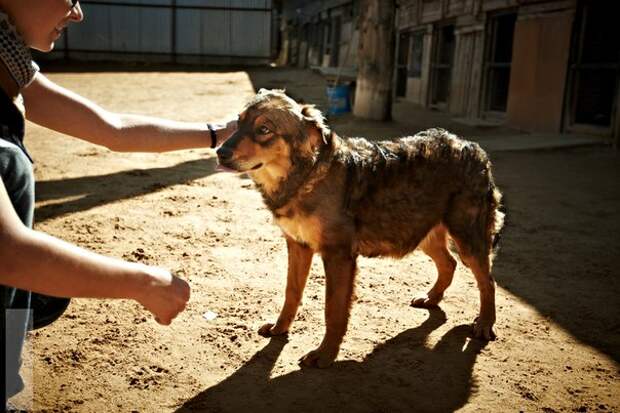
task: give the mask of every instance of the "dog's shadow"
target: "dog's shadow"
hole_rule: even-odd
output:
[[[378,346],[362,362],[348,361],[336,362],[329,370],[303,369],[270,379],[272,368],[288,340],[280,338],[274,338],[244,365],[227,379],[205,390],[183,404],[176,412],[288,412],[292,411],[307,412],[343,411],[350,412],[393,412],[416,411],[451,412],[461,407],[466,403],[475,387],[472,371],[476,358],[484,346],[484,342],[469,340],[471,325],[460,325],[449,330],[433,348],[425,346],[427,336],[446,321],[445,312],[435,309],[430,311],[428,319],[418,327],[410,329]]]

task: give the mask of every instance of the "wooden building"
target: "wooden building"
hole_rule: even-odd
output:
[[[288,0],[283,3],[281,23],[282,39],[282,46],[280,58],[280,63],[302,67],[311,67],[330,68],[345,67],[350,71],[355,68],[358,42],[357,21],[359,2],[350,0]]]
[[[620,14],[620,2],[601,0],[400,0],[397,12],[396,95],[422,105],[447,111],[455,116],[501,123],[523,130],[556,133],[587,133],[618,137],[620,130],[619,102],[620,56],[620,25],[615,21]]]

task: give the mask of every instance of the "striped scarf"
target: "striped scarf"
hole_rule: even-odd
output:
[[[0,60],[3,62],[11,76],[18,86],[21,89],[29,85],[32,81],[35,75],[39,70],[38,66],[32,59],[30,49],[25,43],[7,14],[0,10]]]

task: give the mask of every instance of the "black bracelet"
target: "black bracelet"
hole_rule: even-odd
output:
[[[208,130],[210,131],[211,141],[211,148],[215,148],[217,144],[217,139],[216,132],[212,125],[209,123],[207,123]]]

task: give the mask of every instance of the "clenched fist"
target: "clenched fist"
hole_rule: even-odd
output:
[[[163,325],[169,325],[178,314],[183,311],[190,297],[190,288],[187,282],[173,275],[167,270],[155,267],[144,267],[145,273],[145,287],[139,291],[136,299],[149,311],[153,314],[157,322]]]

